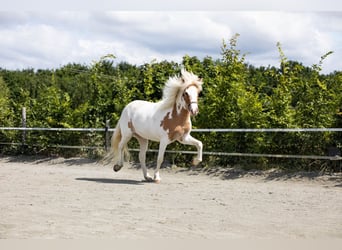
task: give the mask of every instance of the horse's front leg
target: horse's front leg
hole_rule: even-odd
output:
[[[149,175],[147,170],[145,160],[146,162],[146,154],[148,147],[148,140],[141,137],[137,137],[138,141],[139,141],[140,147],[139,158],[140,162],[144,177],[146,181],[151,182],[153,181],[153,178]]]
[[[187,134],[182,138],[183,139],[178,141],[181,143],[187,145],[191,145],[196,146],[197,150],[197,155],[193,160],[193,165],[198,165],[202,160],[202,154],[203,146],[202,142],[194,138],[189,134]]]
[[[154,181],[157,183],[160,183],[161,180],[159,172],[160,167],[163,162],[164,158],[164,154],[167,146],[168,145],[168,141],[164,140],[161,140],[159,145],[159,149],[157,161],[157,165],[155,171],[154,177]]]

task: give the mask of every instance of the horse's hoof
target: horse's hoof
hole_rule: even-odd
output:
[[[193,167],[194,166],[196,166],[202,161],[196,158],[194,158],[192,162]]]
[[[154,181],[157,185],[158,184],[161,182],[161,179],[158,171],[157,173],[155,173],[154,177]]]
[[[152,177],[145,177],[145,181],[149,182],[153,182],[154,181]]]
[[[114,165],[113,169],[116,173],[117,172],[123,167],[117,164],[115,165]]]

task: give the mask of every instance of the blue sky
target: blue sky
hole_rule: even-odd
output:
[[[297,60],[308,66],[317,63],[322,55],[329,51],[335,51],[323,63],[323,72],[327,73],[337,70],[342,70],[342,10],[332,11],[328,9],[323,11],[315,9],[310,10],[286,8],[258,8],[250,10],[238,7],[220,10],[216,9],[208,11],[201,7],[190,11],[185,8],[169,10],[150,7],[150,10],[121,7],[107,11],[102,9],[90,8],[72,9],[67,11],[60,9],[28,9],[4,8],[0,13],[0,67],[10,69],[34,68],[38,69],[59,67],[69,63],[79,63],[88,65],[102,56],[110,53],[116,55],[116,62],[124,61],[138,65],[156,60],[171,60],[180,62],[185,54],[202,58],[209,55],[215,59],[220,57],[220,48],[223,39],[228,41],[235,33],[239,33],[238,46],[242,53],[246,53],[246,61],[256,66],[279,65],[279,54],[275,43],[280,42],[287,58],[291,60]]]

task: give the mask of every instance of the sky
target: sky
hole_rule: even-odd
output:
[[[245,8],[221,9],[199,8],[195,9],[181,8],[168,9],[124,7],[108,10],[93,8],[76,9],[72,8],[68,10],[60,9],[5,8],[0,11],[0,68],[13,69],[49,69],[58,68],[69,63],[76,63],[91,65],[94,60],[99,60],[103,55],[112,54],[116,56],[115,62],[124,61],[133,64],[140,65],[155,60],[160,61],[164,60],[181,62],[183,55],[196,56],[200,59],[210,55],[213,59],[219,59],[223,39],[227,42],[234,34],[239,33],[237,47],[242,54],[246,54],[246,61],[255,66],[279,66],[279,54],[276,44],[280,42],[286,57],[290,60],[299,61],[306,66],[310,66],[319,62],[321,56],[328,52],[333,51],[323,63],[323,73],[328,73],[342,69],[342,9],[335,10],[318,8],[313,10],[286,8],[255,8],[250,10]]]

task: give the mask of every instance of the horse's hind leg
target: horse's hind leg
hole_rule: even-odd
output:
[[[118,151],[118,162],[114,165],[113,170],[116,172],[120,170],[123,166],[124,160],[124,150],[129,140],[131,139],[132,135],[130,134],[123,134],[119,144]]]
[[[153,181],[153,178],[148,174],[146,166],[146,152],[148,148],[148,140],[141,137],[137,137],[138,140],[140,145],[139,158],[139,159],[143,173],[145,180],[151,182]]]

